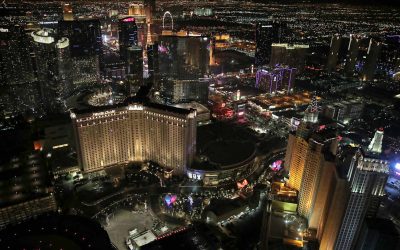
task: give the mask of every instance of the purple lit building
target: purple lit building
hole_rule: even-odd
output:
[[[294,80],[295,78],[296,68],[292,68],[285,66],[276,65],[274,68],[263,68],[258,70],[256,74],[256,83],[255,87],[268,93],[274,93],[278,91],[285,91],[288,93],[292,92]]]

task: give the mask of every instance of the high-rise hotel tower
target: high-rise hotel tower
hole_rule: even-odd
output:
[[[70,113],[75,131],[77,149],[80,166],[87,172],[98,170],[108,166],[135,161],[153,161],[165,167],[172,168],[175,175],[183,174],[185,170],[191,163],[196,151],[196,111],[192,109],[188,110],[154,103],[130,102],[125,104],[102,108],[94,111],[77,111]]]
[[[380,154],[382,150],[383,129],[377,130],[374,137],[366,151],[360,149],[353,158],[347,176],[350,186],[350,195],[346,209],[341,224],[338,236],[335,243],[335,249],[350,249],[354,247],[363,222],[365,218],[371,218],[375,217],[380,205],[381,201],[385,194],[385,187],[389,173],[389,162],[383,158]]]

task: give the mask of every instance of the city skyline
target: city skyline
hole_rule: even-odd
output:
[[[89,0],[85,1],[31,1],[0,4],[0,204],[0,249],[185,249],[269,250],[274,249],[339,250],[400,249],[400,8],[387,1],[238,1],[232,0],[194,1],[147,0],[110,2]]]

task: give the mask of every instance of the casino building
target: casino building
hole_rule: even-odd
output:
[[[79,163],[85,172],[96,171],[112,165],[136,161],[153,161],[165,167],[172,168],[175,175],[182,175],[191,164],[196,151],[196,110],[179,108],[158,104],[131,100],[125,103],[112,106],[93,108],[89,110],[72,111],[71,116],[76,138],[76,143]]]

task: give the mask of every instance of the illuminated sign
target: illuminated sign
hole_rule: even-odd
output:
[[[142,105],[138,105],[134,104],[136,105],[130,105],[128,106],[128,110],[143,110],[144,109]]]
[[[100,116],[110,114],[114,114],[115,112],[115,110],[109,110],[111,111],[107,111],[94,113],[93,112],[92,116]]]
[[[282,165],[283,161],[281,160],[276,160],[278,161],[273,162],[271,166],[271,169],[274,171],[279,171],[282,167]]]
[[[0,32],[9,32],[9,30],[4,28],[0,28]]]
[[[135,22],[135,18],[131,17],[130,17],[123,19],[123,22]]]
[[[176,202],[177,198],[177,196],[175,195],[171,195],[169,194],[165,196],[164,199],[164,200],[167,205],[168,206],[172,205]]]

